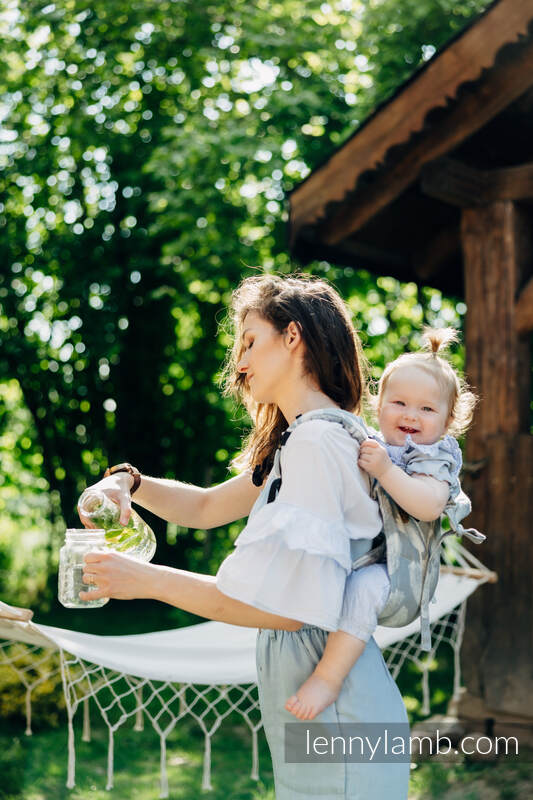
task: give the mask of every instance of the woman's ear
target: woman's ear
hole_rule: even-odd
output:
[[[285,336],[285,340],[287,345],[291,347],[295,347],[302,341],[301,328],[300,323],[292,321],[286,326]]]

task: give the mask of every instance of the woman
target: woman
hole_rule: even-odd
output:
[[[129,518],[132,490],[139,505],[181,526],[205,529],[220,526],[249,515],[248,523],[236,542],[236,548],[213,577],[157,565],[142,564],[115,553],[88,553],[84,581],[99,586],[91,597],[154,598],[213,620],[259,628],[257,647],[258,686],[264,726],[272,756],[277,800],[336,797],[381,800],[404,800],[407,796],[409,758],[400,763],[287,763],[285,752],[285,722],[301,725],[284,707],[285,702],[312,670],[322,655],[328,631],[336,629],[341,611],[345,581],[353,558],[367,551],[381,526],[377,504],[369,497],[369,477],[357,467],[358,445],[341,426],[317,419],[301,422],[289,435],[281,436],[296,417],[318,408],[339,408],[358,413],[365,386],[365,372],[360,343],[343,300],[327,282],[307,276],[281,277],[265,275],[245,279],[232,296],[232,312],[235,340],[224,371],[226,392],[244,400],[255,425],[236,464],[245,469],[236,477],[208,490],[167,480],[116,472],[96,484],[121,506],[121,522]],[[316,718],[323,723],[380,723],[367,733],[381,736],[388,725],[408,722],[403,701],[373,638],[343,684],[337,701]],[[284,477],[278,495],[271,471],[275,453],[281,443],[278,459]]]

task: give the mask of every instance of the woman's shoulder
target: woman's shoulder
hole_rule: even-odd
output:
[[[295,440],[310,438],[316,438],[317,434],[319,437],[324,433],[330,431],[332,427],[342,429],[342,425],[317,416],[304,419],[294,426],[291,433]]]
[[[304,420],[293,428],[287,440],[287,445],[293,449],[304,443],[314,446],[317,450],[324,449],[334,449],[339,446],[344,448],[349,445],[351,447],[357,447],[357,442],[347,429],[341,422],[317,417],[313,417]],[[354,416],[355,421],[360,419]]]
[[[380,522],[377,504],[370,496],[370,481],[368,475],[358,467],[358,441],[342,423],[331,419],[309,418],[296,425],[281,447],[280,460],[282,483],[279,497],[290,503],[296,497],[301,499],[305,495],[304,507],[312,509],[322,518],[336,519],[348,513],[355,506],[358,510],[355,520],[350,517],[349,530],[354,532],[352,538],[364,538],[369,530],[374,537],[379,532]],[[338,416],[349,421],[348,417]]]
[[[295,469],[299,472],[312,470],[319,481],[318,476],[324,474],[332,475],[332,470],[337,474],[341,473],[349,484],[358,479],[359,470],[354,468],[357,462],[359,443],[341,423],[325,419],[313,418],[304,421],[293,429],[281,449],[281,466]]]

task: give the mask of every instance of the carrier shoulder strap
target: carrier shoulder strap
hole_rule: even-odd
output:
[[[269,491],[267,503],[273,502],[280,490],[282,481],[280,455],[282,448],[286,443],[292,433],[298,425],[302,424],[311,419],[321,419],[327,421],[335,422],[342,425],[350,434],[353,438],[357,439],[359,443],[368,437],[368,435],[364,421],[352,413],[342,409],[330,408],[325,409],[318,409],[303,413],[298,414],[295,419],[287,429],[281,434],[280,443],[276,452],[273,470],[278,473],[272,482]]]

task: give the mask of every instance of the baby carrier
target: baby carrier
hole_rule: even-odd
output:
[[[378,618],[379,624],[388,627],[403,627],[421,616],[421,648],[428,651],[431,647],[429,604],[435,593],[439,577],[440,563],[440,547],[445,537],[452,534],[465,535],[474,542],[481,543],[486,537],[475,529],[464,529],[458,519],[467,515],[471,508],[470,501],[462,491],[453,499],[460,512],[448,516],[452,529],[442,530],[440,518],[429,522],[417,520],[400,508],[381,486],[376,478],[371,478],[371,496],[378,502],[383,522],[382,532],[373,540],[371,550],[351,563],[353,571],[376,562],[386,562],[391,587],[387,602]],[[369,437],[367,429],[362,419],[345,410],[330,408],[307,412],[304,416],[299,415],[281,436],[281,443],[275,455],[273,467],[274,480],[271,485],[267,502],[273,502],[281,485],[280,452],[291,433],[297,426],[311,419],[320,419],[341,424],[359,444]]]

